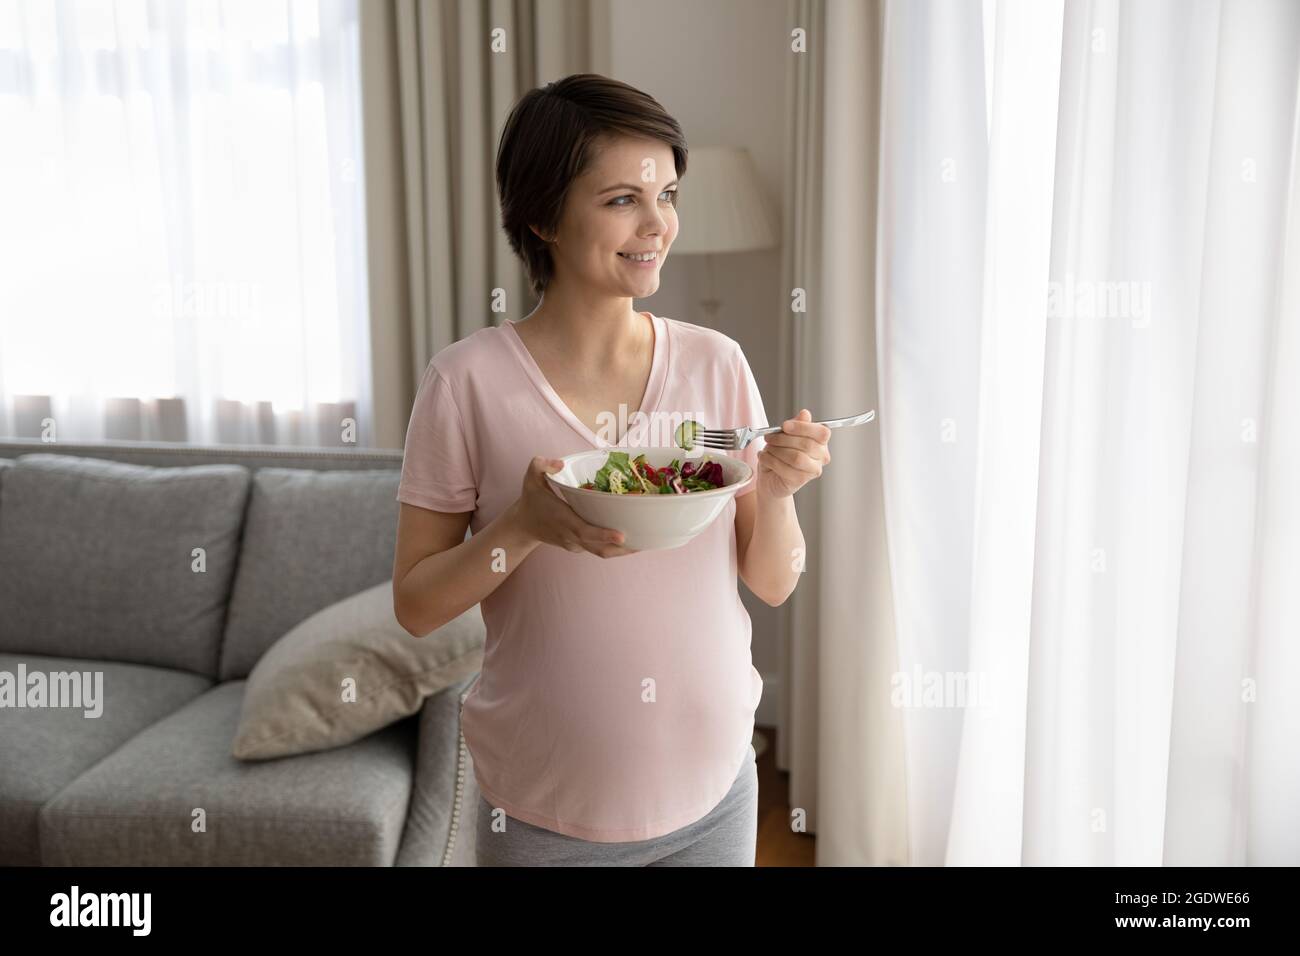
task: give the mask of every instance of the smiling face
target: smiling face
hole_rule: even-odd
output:
[[[621,137],[602,141],[590,166],[571,184],[553,243],[550,247],[555,266],[553,282],[581,287],[614,297],[644,298],[658,289],[660,270],[678,230],[676,205],[678,184],[672,149],[657,140]],[[629,256],[654,253],[647,261],[636,261]]]

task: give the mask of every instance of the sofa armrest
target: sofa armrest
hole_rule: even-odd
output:
[[[461,732],[461,704],[478,676],[477,672],[426,699],[419,716],[418,741],[414,784],[401,844],[395,866],[475,866],[475,824],[479,792],[473,771],[471,758]]]

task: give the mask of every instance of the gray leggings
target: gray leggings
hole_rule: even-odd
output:
[[[476,841],[477,866],[754,866],[757,829],[758,787],[756,757],[752,745],[734,785],[715,808],[699,820],[660,837],[639,841],[615,843],[593,842],[548,830],[507,816],[504,831],[494,832],[491,827],[493,807],[481,794],[478,801]]]

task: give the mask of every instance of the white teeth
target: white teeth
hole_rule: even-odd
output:
[[[619,252],[619,255],[634,261],[651,261],[657,258],[657,253],[633,254]]]

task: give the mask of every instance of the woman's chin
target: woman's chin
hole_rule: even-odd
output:
[[[660,283],[657,270],[654,274],[632,280],[625,280],[623,286],[629,295],[638,298],[648,296],[657,290]]]

